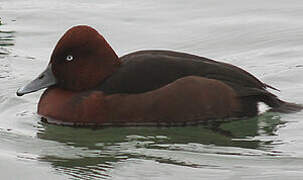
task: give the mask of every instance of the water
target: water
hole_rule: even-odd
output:
[[[73,25],[86,24],[93,26],[103,34],[119,55],[142,49],[168,49],[187,52],[234,64],[247,70],[269,84],[282,90],[276,93],[283,99],[303,104],[303,60],[303,22],[303,3],[298,0],[283,1],[273,0],[264,1],[258,0],[231,0],[227,1],[211,0],[196,1],[166,0],[142,1],[136,0],[126,1],[92,0],[88,1],[80,0],[55,1],[37,0],[0,0],[0,14],[2,25],[0,25],[0,173],[0,179],[66,179],[161,179],[301,179],[303,174],[303,138],[301,134],[303,127],[303,111],[295,114],[262,113],[258,117],[196,126],[163,128],[150,128],[140,127],[95,129],[58,126],[41,123],[36,113],[37,103],[42,91],[21,97],[16,97],[15,92],[17,88],[34,78],[46,67],[51,51],[62,34]]]

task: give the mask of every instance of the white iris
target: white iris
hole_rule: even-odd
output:
[[[72,55],[68,55],[66,58],[67,61],[69,61],[73,60],[73,56]]]

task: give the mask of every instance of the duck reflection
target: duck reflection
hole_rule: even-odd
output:
[[[278,113],[267,112],[259,116],[252,118],[237,120],[209,122],[195,126],[177,127],[129,127],[91,128],[79,128],[53,125],[42,123],[42,127],[37,136],[41,139],[59,142],[68,148],[56,150],[58,155],[51,154],[40,157],[42,161],[50,162],[57,170],[77,178],[82,178],[95,177],[106,178],[108,169],[111,169],[115,163],[131,158],[148,159],[154,160],[159,162],[185,166],[197,167],[200,164],[190,164],[171,158],[156,157],[158,155],[147,155],[143,153],[146,150],[157,150],[170,152],[173,151],[195,151],[202,153],[227,154],[246,155],[239,152],[230,151],[224,152],[224,148],[249,149],[265,150],[268,151],[271,143],[272,142],[260,139],[257,140],[253,137],[271,136],[275,134],[280,124],[284,123]],[[215,149],[209,152],[205,148],[209,145],[216,145],[212,147],[224,147],[219,150]],[[194,150],[189,147],[196,145]]]

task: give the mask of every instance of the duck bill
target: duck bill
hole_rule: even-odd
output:
[[[47,67],[37,78],[30,82],[26,85],[22,87],[17,90],[17,96],[22,96],[22,95],[37,91],[41,89],[49,87],[56,84],[57,82],[57,81],[52,71],[51,65],[50,63]]]

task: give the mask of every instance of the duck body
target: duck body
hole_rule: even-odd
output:
[[[282,101],[265,89],[272,87],[263,83],[252,75],[242,69],[232,65],[189,54],[171,51],[152,50],[135,52],[118,58],[114,52],[102,36],[93,29],[87,26],[76,26],[67,32],[60,40],[55,48],[47,71],[54,76],[53,84],[47,85],[40,83],[39,88],[46,86],[50,87],[41,96],[38,106],[38,114],[47,119],[57,123],[77,125],[183,125],[203,122],[207,120],[248,116],[253,116],[258,113],[257,102],[264,102],[275,109],[292,110],[299,110],[302,106]],[[33,84],[18,91],[19,95],[39,89]],[[86,39],[81,39],[78,34],[85,34]],[[43,73],[37,78],[39,81],[45,77]],[[79,40],[81,45],[75,46]],[[92,40],[100,38],[98,41]]]
[[[52,122],[62,124],[85,125],[117,125],[121,126],[128,125],[134,126],[141,125],[183,125],[199,123],[207,120],[220,118],[235,117],[239,108],[239,103],[233,90],[224,84],[215,80],[194,76],[188,76],[179,79],[163,87],[150,91],[144,93],[128,94],[117,93],[109,95],[99,90],[90,90],[83,92],[73,92],[64,90],[60,88],[51,88],[45,91],[42,96],[38,105],[38,113],[47,119],[56,120]]]

